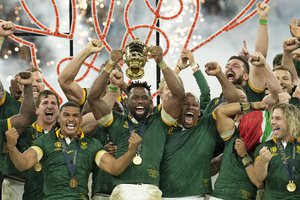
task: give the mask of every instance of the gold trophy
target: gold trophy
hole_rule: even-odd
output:
[[[129,43],[125,48],[126,52],[125,52],[123,60],[125,61],[128,67],[126,70],[126,74],[129,79],[136,80],[142,78],[144,75],[144,66],[147,61],[148,48],[147,45],[142,42],[137,38]]]

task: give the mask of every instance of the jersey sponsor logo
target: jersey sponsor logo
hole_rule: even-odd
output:
[[[88,147],[88,142],[81,142],[80,144],[80,148],[83,149],[89,148]]]
[[[147,169],[148,173],[148,175],[152,178],[157,178],[159,174],[159,172],[157,170],[153,169]]]

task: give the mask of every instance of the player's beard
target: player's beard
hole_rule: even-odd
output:
[[[239,78],[231,82],[233,83],[231,84],[238,85],[242,86],[244,82],[244,80],[242,74]]]

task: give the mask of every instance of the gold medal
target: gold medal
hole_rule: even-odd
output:
[[[76,188],[78,184],[78,183],[75,177],[74,177],[70,179],[69,186],[72,188]]]
[[[34,167],[34,169],[36,172],[40,172],[42,169],[42,164],[41,163],[37,163]]]
[[[296,185],[293,181],[289,181],[289,183],[287,185],[287,190],[290,192],[294,192],[296,189]]]
[[[141,159],[140,155],[136,155],[133,159],[133,163],[136,165],[140,165],[142,162],[142,157]]]

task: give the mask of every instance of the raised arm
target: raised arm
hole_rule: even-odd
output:
[[[241,103],[232,103],[228,104],[222,104],[217,107],[214,112],[216,115],[216,121],[217,129],[219,133],[221,138],[226,141],[226,140],[230,139],[233,134],[234,134],[235,128],[235,122],[233,119],[235,115],[242,112],[242,106],[239,104]],[[246,107],[246,103],[241,105],[245,105]],[[250,106],[249,104],[249,108],[250,110]]]
[[[263,57],[262,56],[260,62],[263,63],[264,67],[265,77],[266,83],[269,93],[268,95],[264,97],[263,101],[271,107],[272,106],[278,103],[279,99],[279,94],[282,93],[282,89],[278,80],[271,69],[266,62],[265,58]],[[257,62],[256,64],[258,64]]]
[[[62,71],[59,76],[58,79],[60,86],[66,96],[68,100],[76,102],[80,104],[81,106],[85,102],[85,98],[83,90],[79,84],[75,81],[75,78],[79,72],[81,67],[86,59],[93,54],[96,53],[100,52],[103,48],[104,47],[101,42],[100,40],[93,39],[93,40],[89,42],[85,48],[76,55]]]
[[[264,98],[264,102],[271,106],[277,103],[278,103],[278,94],[282,92],[281,86],[280,86],[279,82],[273,72],[268,65],[265,58],[261,53],[257,52],[252,55],[251,56],[249,60],[252,66],[256,68],[260,68],[263,70],[264,76],[263,74],[264,80],[260,80],[263,82],[266,82],[267,88],[268,86],[269,94]]]
[[[178,75],[180,71],[187,68],[187,67],[191,67],[192,70],[198,86],[200,90],[200,108],[201,110],[205,110],[206,107],[209,103],[211,99],[210,94],[210,89],[208,84],[204,76],[194,58],[193,54],[190,50],[186,49],[184,49],[181,54],[180,58],[178,61],[177,65],[174,70],[174,71]]]
[[[13,33],[15,31],[15,27],[14,23],[13,23],[10,21],[1,21],[0,24],[0,50],[1,50],[3,42],[5,38],[4,37],[9,35]]]
[[[293,57],[293,52],[298,49],[299,46],[299,42],[297,38],[295,37],[294,37],[286,39],[283,43],[283,49],[282,66],[283,66],[289,69],[291,73],[293,78],[293,82],[296,83],[297,83],[298,79],[298,75],[294,64]]]
[[[249,81],[254,89],[261,91],[264,91],[265,87],[266,80],[265,73],[265,68],[266,66],[264,62],[262,61],[265,61],[265,57],[259,52],[254,52],[250,57],[249,61],[251,64],[249,75]]]
[[[235,122],[233,119],[237,114],[241,114],[250,110],[251,108],[256,110],[260,109],[264,109],[268,106],[265,103],[261,102],[244,103],[236,102],[237,103],[223,104],[221,105],[216,108],[214,112],[215,112],[217,118],[216,122],[218,131],[223,140],[226,140],[230,138],[234,132],[235,126]]]
[[[259,16],[259,24],[258,29],[255,46],[255,52],[260,52],[265,58],[267,57],[268,45],[268,28],[267,24],[268,16],[270,9],[269,5],[262,2],[257,4],[257,13]]]
[[[106,102],[101,96],[105,91],[106,90],[108,81],[111,73],[120,59],[122,59],[123,53],[121,50],[113,50],[111,54],[111,59],[106,65],[100,74],[99,74],[94,82],[91,87],[90,90],[88,97],[88,104],[89,102],[91,108],[93,108],[92,111],[96,119],[97,120],[108,114],[112,111],[113,106],[113,104],[115,101],[116,95],[114,99],[109,102]],[[107,90],[112,92],[111,96],[112,95],[116,94],[117,89],[118,91],[118,86],[113,85],[109,85]],[[118,79],[119,76],[123,76],[121,72],[117,73],[118,72],[115,72]],[[110,106],[106,103],[110,103],[112,106]],[[108,97],[112,98],[112,96]]]
[[[12,129],[7,130],[5,134],[6,134],[7,142],[7,146],[10,158],[13,163],[18,170],[23,171],[32,168],[37,162],[38,164],[37,154],[35,150],[31,148],[27,149],[24,153],[22,153],[18,150],[16,146],[19,135],[18,131],[14,128],[10,128]]]
[[[161,47],[159,46],[153,46],[155,47],[150,47],[149,54],[149,58],[153,58],[158,65],[162,72],[164,76],[166,83],[172,94],[172,95],[167,101],[163,103],[163,107],[167,114],[168,113],[172,118],[177,119],[181,113],[182,105],[184,99],[185,93],[183,85],[179,78],[169,66],[168,68],[168,66],[163,59],[163,51]]]
[[[24,85],[24,100],[21,105],[20,112],[19,110],[19,115],[15,115],[12,117],[10,119],[11,126],[16,128],[20,133],[29,125],[34,121],[35,117],[35,107],[33,94],[31,85],[33,81],[33,78],[31,72],[25,71],[27,72],[21,72],[17,75],[16,80],[16,81],[22,85]]]
[[[223,94],[226,101],[226,102],[230,103],[235,102],[239,102],[240,100],[240,98],[238,93],[236,90],[235,86],[230,82],[222,71],[220,65],[216,62],[210,62],[205,65],[205,71],[208,75],[216,77],[221,85]]]

